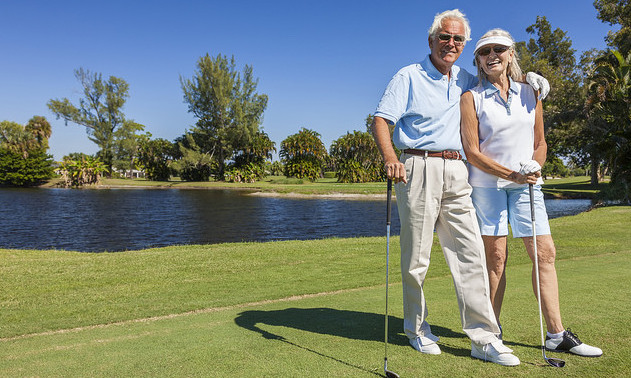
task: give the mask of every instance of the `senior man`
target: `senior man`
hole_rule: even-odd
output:
[[[401,228],[401,269],[403,288],[404,330],[412,346],[421,353],[440,355],[441,351],[426,319],[428,313],[423,288],[424,281],[429,264],[434,229],[436,230],[447,263],[451,271],[458,301],[463,329],[472,341],[471,357],[508,366],[517,366],[521,362],[498,337],[500,332],[491,304],[483,244],[470,194],[471,188],[467,181],[468,173],[461,156],[462,146],[460,136],[460,95],[477,84],[477,78],[455,64],[470,36],[470,27],[465,15],[456,9],[443,12],[435,16],[428,38],[430,53],[422,62],[406,66],[397,72],[388,85],[374,115],[372,129],[374,137],[384,160],[387,177],[394,180]],[[533,87],[540,87],[547,93],[547,81],[539,76],[529,74]],[[399,159],[392,147],[388,123],[396,124],[393,137],[394,145],[403,151]]]

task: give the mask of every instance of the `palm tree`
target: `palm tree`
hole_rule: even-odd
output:
[[[623,199],[629,203],[629,186],[631,182],[631,52],[625,58],[619,51],[612,51],[597,60],[595,70],[588,83],[588,94],[586,105],[589,121],[592,126],[592,136],[595,144],[604,155],[611,170],[612,185],[621,188]]]
[[[335,165],[338,182],[364,182],[379,181],[383,179],[384,171],[382,167],[382,161],[380,153],[374,140],[371,134],[367,132],[357,131],[353,131],[353,133],[348,132],[333,142],[330,148],[330,155]]]
[[[328,155],[325,147],[320,138],[320,134],[312,130],[303,127],[298,133],[289,136],[281,142],[281,148],[279,154],[285,165],[285,176],[289,177],[304,178],[314,181],[322,176],[322,172]]]
[[[31,133],[35,138],[37,144],[42,150],[46,151],[49,148],[48,141],[52,133],[51,124],[42,116],[35,116],[30,119],[25,127],[26,131]]]

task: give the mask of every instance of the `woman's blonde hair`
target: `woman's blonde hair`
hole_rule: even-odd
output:
[[[502,29],[497,28],[488,31],[479,39],[495,36],[500,36],[509,38],[512,42],[512,46],[509,46],[509,51],[513,51],[513,59],[509,64],[507,68],[507,75],[515,81],[522,81],[523,74],[521,69],[519,65],[519,58],[516,50],[515,49],[515,42],[510,33]],[[482,68],[478,63],[479,56],[476,52],[474,59],[474,65],[477,67],[478,77],[481,81],[482,79],[486,80],[489,78]]]

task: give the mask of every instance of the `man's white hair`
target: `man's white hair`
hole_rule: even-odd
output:
[[[452,10],[448,10],[436,15],[432,24],[428,32],[430,38],[434,38],[439,31],[442,27],[443,21],[449,19],[454,19],[459,21],[463,24],[465,31],[465,41],[471,40],[471,30],[468,19],[466,17],[459,9],[454,9]]]

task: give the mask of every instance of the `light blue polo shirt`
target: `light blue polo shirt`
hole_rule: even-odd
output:
[[[451,79],[439,72],[432,63],[429,54],[422,62],[407,66],[398,71],[390,81],[380,101],[374,116],[379,116],[396,125],[393,137],[393,142],[398,149],[413,148],[434,151],[451,150],[462,151],[460,132],[460,98],[461,94],[477,85],[478,80],[475,76],[455,65],[451,69]]]

